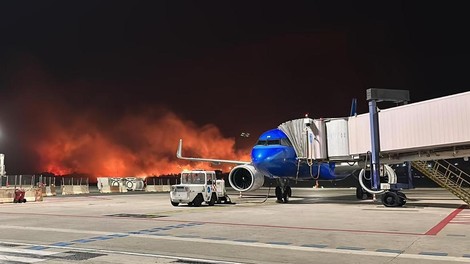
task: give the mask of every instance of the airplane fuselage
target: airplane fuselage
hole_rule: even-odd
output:
[[[293,147],[285,133],[278,129],[273,129],[261,134],[257,143],[253,148],[251,154],[252,162],[255,168],[261,173],[270,178],[286,178],[304,180],[314,179],[325,180],[336,180],[341,179],[350,175],[350,173],[346,174],[335,174],[335,163],[331,162],[319,163],[315,162],[299,161]]]

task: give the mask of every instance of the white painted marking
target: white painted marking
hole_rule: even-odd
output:
[[[0,228],[5,229],[16,229],[25,230],[46,231],[58,232],[69,233],[87,234],[100,235],[104,235],[115,234],[119,232],[107,232],[97,231],[83,230],[69,229],[55,228],[37,227],[17,226],[4,225],[0,225]]]
[[[0,255],[0,263],[4,263],[6,261],[5,263],[15,262],[31,263],[42,262],[40,261],[45,261],[45,259],[30,258],[13,256],[6,256]]]
[[[303,251],[318,252],[337,254],[347,254],[373,256],[398,258],[407,259],[424,259],[442,261],[465,262],[470,264],[470,258],[462,257],[443,256],[431,255],[410,254],[404,253],[383,252],[359,250],[350,250],[327,248],[320,248],[306,247],[291,245],[286,245],[268,244],[256,242],[245,242],[226,240],[215,240],[199,238],[176,237],[172,236],[159,236],[140,234],[129,234],[130,237],[140,237],[159,240],[167,240],[193,242],[222,244],[266,248],[272,248]],[[93,234],[103,235],[116,234],[114,233],[86,230],[64,229],[37,227],[9,226],[0,225],[0,228],[9,229],[23,229],[49,231],[54,231],[70,233]],[[171,256],[158,255],[154,254],[144,254],[131,252],[127,252],[128,255],[149,256],[171,258]],[[123,252],[102,250],[94,250],[91,252],[98,252],[118,254],[124,254]],[[62,247],[57,246],[57,248],[64,248],[77,249],[73,247]],[[45,246],[54,248],[56,246],[46,245]],[[81,247],[79,250],[84,250]]]
[[[244,263],[226,261],[195,258],[176,256],[155,254],[147,253],[142,253],[119,251],[97,249],[83,248],[67,246],[61,247],[63,246],[53,246],[33,244],[23,243],[16,243],[14,244],[25,246],[40,246],[72,250],[81,252],[113,254],[134,256],[149,257],[160,258],[178,260],[184,260],[188,262],[199,262],[219,264],[242,264]],[[41,259],[37,261],[28,260],[27,258],[20,258],[26,260],[15,260],[18,261],[22,261],[26,263],[33,263],[46,260],[45,259]],[[1,260],[8,260],[13,261],[14,259],[7,256],[0,256],[0,263],[4,263]],[[4,259],[2,257],[7,257]]]
[[[46,251],[44,250],[38,250],[26,249],[11,247],[4,247],[0,246],[0,252],[14,253],[27,254],[31,254],[44,256],[56,254],[59,252]]]

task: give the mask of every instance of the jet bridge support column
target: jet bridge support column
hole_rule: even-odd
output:
[[[399,90],[381,89],[371,88],[366,91],[367,100],[369,103],[370,126],[371,136],[371,184],[372,190],[376,191],[380,190],[380,159],[379,161],[380,147],[378,113],[376,103],[382,101],[389,101],[397,103],[409,102],[409,90]]]
[[[380,148],[379,132],[378,119],[378,113],[377,111],[376,100],[370,100],[369,103],[370,126],[371,136],[371,171],[372,175],[371,180],[371,186],[372,190],[376,191],[380,190],[380,178],[379,171],[380,162],[379,158]]]

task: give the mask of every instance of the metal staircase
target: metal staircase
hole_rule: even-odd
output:
[[[466,173],[450,163],[445,160],[436,160],[431,162],[427,161],[412,161],[412,166],[419,171],[431,179],[442,187],[446,188],[448,190],[466,203],[470,205],[470,175]]]

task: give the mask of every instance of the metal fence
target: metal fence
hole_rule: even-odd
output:
[[[71,186],[78,185],[89,185],[89,179],[86,177],[61,177],[61,185],[73,185]]]
[[[39,185],[45,186],[49,186],[55,184],[55,177],[51,176],[35,175],[4,175],[0,176],[0,187],[19,187],[21,188],[28,187],[41,186]]]
[[[178,176],[176,177],[147,177],[146,180],[146,185],[170,185],[179,184],[180,180],[180,177]]]

